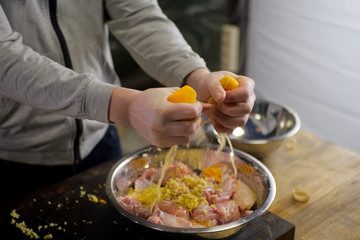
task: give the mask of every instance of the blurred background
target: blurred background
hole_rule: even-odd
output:
[[[339,1],[333,0],[203,0],[194,1],[186,0],[180,1],[158,0],[159,4],[165,13],[178,27],[195,52],[204,58],[211,71],[229,70],[255,79],[257,97],[289,106],[299,114],[303,130],[312,132],[320,137],[360,153],[360,97],[358,93],[360,86],[360,1],[356,0]],[[142,90],[161,85],[142,71],[122,46],[111,37],[111,45],[115,67],[121,79],[123,86]],[[137,145],[147,145],[146,141],[136,141]],[[134,144],[127,140],[130,152]]]

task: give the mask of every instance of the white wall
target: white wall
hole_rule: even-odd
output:
[[[256,96],[286,104],[298,112],[302,122],[302,129],[314,133],[319,136],[360,153],[360,0],[355,0],[250,0],[250,18],[247,66],[247,74],[256,81]]]

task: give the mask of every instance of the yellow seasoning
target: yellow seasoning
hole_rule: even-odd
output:
[[[208,177],[213,178],[216,182],[220,183],[222,181],[221,176],[222,178],[222,172],[219,168],[219,164],[214,164],[213,166],[206,168],[203,169],[203,173],[202,177],[204,178]]]
[[[252,167],[252,166],[245,164],[240,164],[242,165],[238,165],[238,167],[244,174],[249,175],[256,171],[255,168]]]

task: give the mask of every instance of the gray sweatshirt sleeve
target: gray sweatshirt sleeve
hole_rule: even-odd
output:
[[[47,58],[40,55],[22,43],[22,38],[20,34],[12,31],[11,27],[0,4],[0,93],[1,95],[26,104],[36,108],[52,111],[64,115],[77,118],[83,118],[95,120],[108,123],[108,108],[111,94],[115,86],[101,82],[92,74],[78,74]]]
[[[168,86],[179,86],[186,75],[198,68],[206,68],[204,60],[195,53],[187,43],[173,22],[168,19],[163,13],[156,0],[126,0],[122,1],[112,0],[107,0],[106,5],[109,14],[112,20],[109,23],[109,29],[130,53],[142,68],[151,76]]]

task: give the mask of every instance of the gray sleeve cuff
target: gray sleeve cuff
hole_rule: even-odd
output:
[[[202,58],[195,58],[197,57],[187,60],[183,60],[182,64],[181,62],[181,67],[175,69],[174,71],[174,75],[176,79],[177,83],[174,83],[174,80],[166,81],[166,79],[163,80],[164,84],[168,86],[179,86],[179,87],[183,85],[183,80],[184,82],[185,77],[195,70],[201,68],[207,68],[206,64],[205,63]]]
[[[82,102],[83,109],[84,113],[84,117],[87,119],[99,121],[105,123],[110,123],[108,116],[109,107],[110,103],[111,96],[113,91],[117,86],[102,82],[93,79],[93,81],[89,81],[85,89],[85,93]]]

